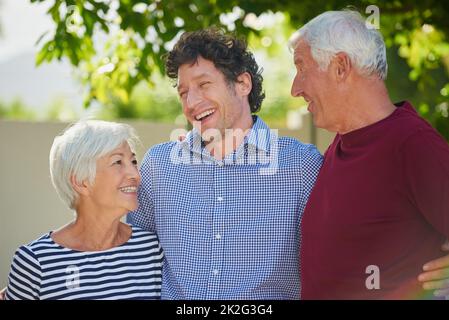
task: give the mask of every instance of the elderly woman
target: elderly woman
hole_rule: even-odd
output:
[[[119,220],[128,212],[136,209],[138,205],[137,194],[140,178],[134,148],[137,137],[129,125],[93,120],[76,123],[55,139],[50,152],[50,171],[53,184],[61,199],[76,212],[75,220],[59,229],[48,233],[27,245],[19,247],[13,259],[5,299],[160,299],[161,273],[163,254],[156,235],[123,223]]]

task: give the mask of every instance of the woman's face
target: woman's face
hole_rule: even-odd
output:
[[[140,181],[140,176],[135,155],[131,150],[127,142],[124,143],[106,155],[97,160],[96,176],[93,185],[89,186],[89,194],[92,200],[101,211],[111,211],[123,214],[138,208],[137,191]]]

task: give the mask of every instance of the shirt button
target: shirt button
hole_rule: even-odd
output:
[[[219,167],[223,167],[224,165],[224,163],[222,162],[217,162],[217,164]]]
[[[220,197],[217,198],[218,201],[221,202],[225,199],[224,198],[220,196]]]
[[[220,234],[216,234],[215,237],[218,241],[219,240],[221,239],[221,235]]]
[[[215,275],[218,275],[219,271],[216,269],[215,269],[211,272]]]

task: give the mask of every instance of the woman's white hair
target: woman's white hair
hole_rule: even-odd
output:
[[[96,174],[96,161],[103,156],[112,151],[126,141],[132,150],[135,150],[136,145],[139,141],[135,131],[132,127],[126,124],[96,120],[84,120],[76,123],[69,127],[60,135],[55,138],[49,154],[51,180],[60,198],[72,209],[74,209],[78,198],[78,194],[72,186],[71,177],[73,176],[79,184],[87,179],[90,184],[94,182]]]
[[[387,69],[386,50],[382,35],[376,29],[367,27],[364,19],[358,11],[346,10],[340,11],[327,11],[314,18],[293,34],[289,41],[289,47],[294,49],[301,38],[307,42],[311,49],[312,56],[319,66],[322,71],[326,70],[331,60],[337,53],[342,52],[346,53],[349,57],[351,61],[361,75],[368,76],[376,75],[380,80],[385,80],[387,76]]]

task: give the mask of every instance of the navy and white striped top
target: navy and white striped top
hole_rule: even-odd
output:
[[[6,300],[32,300],[59,299],[63,300],[82,299],[102,299],[106,300],[119,299],[160,299],[163,253],[156,235],[136,227],[132,227],[132,235],[126,243],[108,250],[84,252],[65,248],[55,243],[50,236],[51,232],[44,235],[27,245],[21,247],[16,251],[11,267],[6,294]]]

